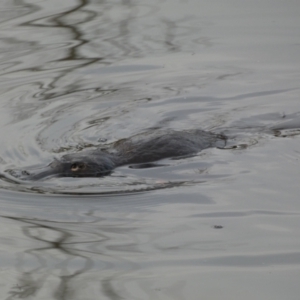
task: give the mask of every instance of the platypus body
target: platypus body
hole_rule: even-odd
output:
[[[136,135],[130,138],[120,140],[104,148],[99,148],[91,150],[86,150],[76,153],[64,155],[60,159],[56,159],[48,165],[41,168],[21,170],[12,170],[8,171],[14,176],[26,180],[39,180],[48,177],[100,177],[110,174],[117,166],[136,164],[150,163],[161,159],[175,157],[185,156],[195,154],[204,149],[211,147],[224,147],[226,143],[226,137],[222,135],[212,133],[197,129],[195,130],[178,131],[170,130],[154,130]]]

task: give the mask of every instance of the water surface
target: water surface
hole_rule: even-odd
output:
[[[2,1],[0,17],[0,164],[1,243],[0,254],[1,299],[173,299],[299,299],[300,244],[299,240],[299,131],[300,125],[299,84],[300,74],[299,45],[299,1],[187,1],[70,1]],[[47,163],[65,154],[104,145],[146,131],[151,128],[200,129],[226,134],[229,138],[227,150],[215,148],[207,149],[195,156],[182,159],[165,159],[160,168],[134,169],[124,166],[105,178],[57,178],[36,182],[23,182],[10,176],[5,170]]]

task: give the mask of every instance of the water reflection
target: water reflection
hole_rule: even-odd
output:
[[[150,5],[138,4],[133,1],[123,1],[119,3],[113,3],[109,1],[93,2],[86,0],[80,0],[72,3],[66,2],[64,7],[57,9],[53,1],[50,14],[47,2],[40,2],[36,4],[20,1],[17,7],[25,8],[26,14],[22,9],[14,23],[15,29],[9,38],[3,38],[1,48],[6,47],[13,48],[14,55],[5,54],[5,71],[1,74],[6,78],[31,76],[31,85],[35,80],[36,75],[43,80],[36,82],[38,91],[31,95],[39,100],[48,100],[74,93],[85,93],[92,90],[94,95],[104,92],[97,82],[90,87],[81,76],[73,72],[79,69],[86,69],[90,66],[99,64],[105,66],[130,58],[143,57],[154,51],[165,52],[184,51],[205,43],[199,34],[199,20],[185,17],[172,19],[168,16],[160,17],[159,12],[160,3],[154,3]],[[187,36],[193,37],[190,41],[188,47],[184,41]],[[26,39],[20,34],[25,30],[27,34]],[[155,18],[155,26],[149,26],[149,21],[153,22]],[[15,62],[17,56],[19,61]],[[23,21],[24,18],[29,20]]]
[[[51,82],[47,83],[47,86],[41,88],[43,91],[34,96],[40,100],[48,100],[59,96],[77,92],[85,92],[92,89],[81,88],[80,82],[73,82],[67,85],[64,84],[63,91],[59,92],[55,92],[59,85],[61,85],[60,81],[70,73],[74,71],[75,69],[85,67],[98,62],[104,58],[98,57],[88,57],[81,52],[81,47],[90,42],[85,38],[85,34],[81,29],[80,25],[93,21],[96,17],[97,13],[87,8],[89,1],[83,0],[78,2],[77,6],[71,8],[61,13],[53,14],[55,15],[34,19],[20,24],[19,26],[36,28],[45,32],[50,32],[46,29],[55,29],[55,33],[61,32],[69,41],[67,47],[64,47],[64,56],[58,59],[48,61],[46,66],[42,65],[34,68],[25,69],[30,72],[44,72],[47,70],[56,70],[57,73],[54,77]],[[100,87],[92,88],[93,92],[102,92]]]
[[[88,232],[87,223],[73,222],[66,223],[47,220],[43,220],[2,216],[4,218],[9,219],[21,224],[22,231],[24,235],[32,244],[37,246],[18,254],[16,268],[19,273],[18,282],[11,288],[10,295],[7,299],[24,298],[30,298],[39,295],[43,289],[47,289],[52,288],[51,293],[55,299],[61,300],[74,299],[74,295],[81,294],[80,287],[84,286],[87,279],[86,274],[96,267],[94,260],[98,261],[96,269],[101,267],[104,271],[113,267],[113,262],[109,262],[110,256],[100,244],[110,239],[108,235],[110,231],[109,227],[94,226],[92,232]],[[110,299],[122,299],[114,289],[110,282],[114,276],[107,276],[103,273],[99,279],[102,286],[102,293]],[[59,280],[54,287],[50,284],[49,287],[49,281],[53,281],[53,276]],[[100,221],[99,218],[95,218],[90,224]],[[112,230],[117,232],[117,227]]]

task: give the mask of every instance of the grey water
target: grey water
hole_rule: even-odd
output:
[[[300,195],[299,182],[300,150],[300,2],[295,0],[227,1],[168,0],[162,1],[50,0],[2,1],[0,5],[0,233],[0,298],[8,300],[19,299],[59,300],[122,299],[188,300],[199,299],[265,299],[299,299],[300,253]],[[49,163],[55,158],[89,148],[98,147],[145,132],[152,128],[182,130],[197,128],[229,136],[226,149],[214,148],[206,149],[191,157],[163,160],[160,167],[136,169],[123,166],[104,178],[52,178],[39,181],[20,181],[8,175],[7,170]]]

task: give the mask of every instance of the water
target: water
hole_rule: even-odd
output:
[[[0,258],[0,299],[172,299],[299,299],[300,250],[299,235],[299,130],[300,126],[299,83],[300,75],[299,46],[300,6],[298,1],[177,1],[60,1],[1,1],[0,26],[0,138],[0,169],[1,237]],[[170,128],[178,130],[199,128],[228,135],[228,149],[206,149],[195,156],[177,160],[167,159],[163,161],[164,167],[145,169],[117,168],[113,174],[104,178],[55,178],[38,182],[21,182],[9,176],[5,170],[49,163],[54,158],[90,147],[101,146],[145,131],[150,128]]]

